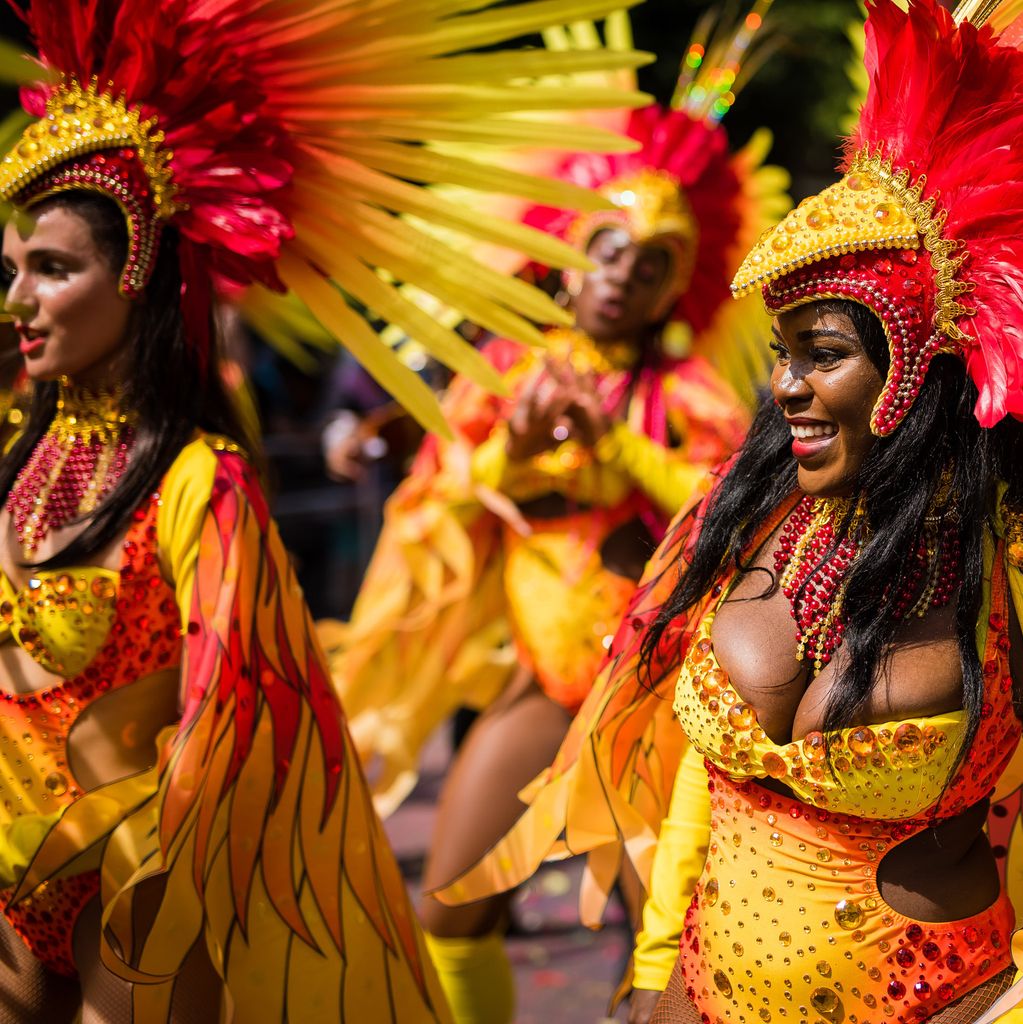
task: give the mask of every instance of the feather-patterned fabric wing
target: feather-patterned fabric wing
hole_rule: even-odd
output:
[[[404,1024],[449,1020],[396,863],[377,818],[298,585],[251,467],[238,454],[213,454],[212,485],[194,538],[175,567],[178,594],[187,593],[182,723],[166,740],[157,769],[85,794],[50,834],[20,885],[22,895],[57,871],[90,840],[103,842],[104,960],[113,971],[135,983],[136,1020],[164,1020],[173,979],[196,940],[204,939],[238,1021],[381,1020]],[[166,883],[154,925],[144,935],[134,932],[132,905],[140,884],[159,874]]]

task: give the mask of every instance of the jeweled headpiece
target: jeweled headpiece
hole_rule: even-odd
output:
[[[761,189],[755,182],[765,147],[761,138],[739,153],[731,154],[720,120],[734,102],[743,61],[770,5],[770,0],[759,0],[737,25],[720,26],[709,39],[707,18],[687,52],[676,92],[668,109],[652,106],[632,113],[625,133],[638,144],[634,152],[602,156],[583,154],[566,162],[558,172],[562,179],[597,190],[611,202],[611,208],[583,214],[539,207],[529,211],[524,219],[584,250],[600,231],[614,227],[625,230],[634,242],[664,246],[670,257],[670,271],[660,298],[658,314],[688,323],[695,334],[705,329],[729,294],[724,284],[748,243],[784,210],[783,184],[774,178],[771,187]]]
[[[174,202],[175,188],[169,166],[170,152],[163,146],[164,136],[156,127],[156,117],[144,120],[138,110],[127,106],[123,98],[100,92],[94,82],[84,87],[74,79],[63,81],[46,100],[46,117],[27,127],[19,142],[0,162],[0,198],[28,207],[56,193],[74,190],[97,191],[113,199],[123,211],[128,225],[129,247],[120,282],[121,293],[132,298],[141,293],[149,279],[154,263],[162,225],[180,209]]]
[[[890,0],[868,0],[865,60],[870,85],[858,124],[847,143],[842,180],[803,202],[758,242],[743,262],[731,288],[739,296],[761,286],[768,311],[777,314],[823,298],[845,298],[864,304],[878,316],[888,337],[891,360],[885,385],[872,412],[871,429],[879,436],[890,434],[910,410],[934,355],[951,352],[963,359],[980,392],[975,411],[980,424],[990,427],[1008,413],[1023,419],[1023,84],[1023,55],[1016,48],[1020,27],[991,0],[964,3],[953,17],[934,0],[912,0],[907,14]]]
[[[0,199],[27,208],[63,190],[97,191],[112,198],[125,213],[130,251],[119,283],[125,296],[139,295],[153,271],[163,228],[176,227],[183,282],[182,301],[190,340],[205,353],[212,285],[226,293],[254,283],[294,292],[402,403],[431,429],[446,431],[435,399],[423,382],[396,359],[366,317],[383,318],[416,338],[440,360],[491,388],[501,389],[498,374],[454,332],[431,321],[399,292],[396,282],[407,282],[440,299],[469,305],[480,324],[533,344],[542,338],[531,321],[568,322],[568,316],[536,288],[502,277],[423,229],[431,225],[516,250],[559,266],[583,266],[578,252],[522,225],[491,218],[484,220],[423,186],[451,182],[473,189],[543,196],[543,200],[594,210],[607,202],[562,182],[512,173],[486,157],[469,163],[430,144],[482,140],[488,144],[551,145],[549,124],[527,112],[636,106],[641,98],[618,88],[547,87],[548,74],[602,69],[603,54],[488,50],[486,57],[470,52],[543,29],[560,16],[557,4],[527,0],[491,12],[491,3],[434,3],[427,0],[332,0],[307,5],[261,0],[30,0],[24,15],[39,51],[42,81],[22,89],[24,109],[35,119],[0,164]],[[565,18],[600,17],[619,5],[616,0],[566,4]],[[617,70],[645,63],[643,54],[607,53],[607,67]],[[585,140],[566,139],[565,146],[602,148],[617,139],[592,130]]]

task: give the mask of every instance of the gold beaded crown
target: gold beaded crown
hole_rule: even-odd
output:
[[[566,163],[559,172],[563,178],[593,188],[612,203],[611,208],[584,214],[531,210],[525,220],[563,237],[583,252],[602,229],[623,229],[634,244],[664,248],[669,257],[669,270],[652,315],[686,323],[695,334],[705,329],[729,294],[723,284],[734,265],[736,243],[744,247],[749,236],[748,225],[756,221],[755,232],[778,214],[765,208],[779,198],[777,189],[754,199],[756,168],[746,153],[731,154],[721,120],[735,101],[745,67],[772,0],[756,0],[741,19],[719,19],[710,10],[698,26],[683,60],[675,93],[667,110],[654,106],[633,113],[625,131],[640,147],[633,153],[595,157],[583,155]]]
[[[662,168],[644,166],[637,170],[612,179],[597,190],[614,204],[613,209],[583,216],[573,222],[568,233],[568,240],[582,251],[586,251],[590,243],[599,232],[609,228],[621,228],[636,245],[663,247],[669,254],[670,273],[662,292],[665,307],[688,289],[691,283],[700,236],[699,223],[688,198],[677,177]]]
[[[84,86],[73,79],[64,79],[47,99],[45,117],[27,126],[18,142],[0,162],[0,200],[29,207],[57,193],[74,190],[96,191],[113,199],[123,211],[128,225],[129,253],[119,284],[123,295],[137,295],[147,283],[155,257],[161,222],[168,220],[181,208],[174,201],[175,189],[169,165],[171,155],[153,117],[145,120],[137,109],[128,106],[123,98],[99,91],[95,81]]]

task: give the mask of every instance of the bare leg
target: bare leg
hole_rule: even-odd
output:
[[[546,697],[532,680],[491,707],[472,727],[446,780],[441,795],[433,840],[424,871],[424,887],[431,888],[444,884],[472,865],[503,836],[525,809],[516,793],[552,762],[570,723],[569,713]],[[505,893],[460,907],[448,907],[427,896],[420,901],[420,916],[427,931],[441,938],[478,937],[492,933],[502,920],[512,895]]]
[[[81,1004],[81,990],[76,980],[53,973],[42,966],[4,917],[0,916],[0,1024],[36,1024],[42,1020],[50,1024],[71,1024]]]

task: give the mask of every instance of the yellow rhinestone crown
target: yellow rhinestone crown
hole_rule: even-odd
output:
[[[954,321],[972,311],[957,300],[971,285],[955,279],[964,257],[953,255],[962,247],[960,242],[941,236],[946,217],[944,211],[935,212],[935,198],[921,199],[926,178],[922,175],[911,185],[909,170],[898,170],[879,153],[862,150],[854,157],[847,174],[837,183],[801,203],[778,224],[763,235],[741,265],[730,287],[737,297],[800,268],[827,258],[865,250],[927,248],[935,275],[935,328],[953,341],[960,341],[965,337]]]

